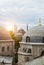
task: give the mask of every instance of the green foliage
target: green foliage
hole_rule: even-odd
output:
[[[15,33],[12,31],[10,31],[10,36],[11,34],[12,39],[18,42],[22,40],[22,37],[16,36],[15,37]]]
[[[10,34],[13,40],[15,40],[15,35],[13,31],[9,31]]]
[[[15,53],[13,59],[12,65],[14,65],[14,61],[16,64],[18,61],[18,53],[17,53],[20,46],[19,41],[23,40],[22,39],[22,37],[15,36],[14,32],[12,31],[10,31],[10,34],[13,40],[15,40],[15,44],[14,49],[15,47]]]
[[[23,40],[22,39],[22,37],[16,36],[15,37],[15,33],[12,31],[10,31],[10,34],[13,40],[15,40],[15,46],[14,47],[16,52],[18,52],[18,50],[20,46],[19,41]]]

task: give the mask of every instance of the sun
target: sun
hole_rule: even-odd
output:
[[[7,30],[10,31],[12,30],[13,32],[13,25],[11,24],[7,24],[6,27]]]
[[[12,26],[8,26],[7,29],[9,31],[13,30]]]

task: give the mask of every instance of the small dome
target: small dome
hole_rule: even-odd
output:
[[[11,40],[12,39],[8,31],[2,27],[0,25],[0,40]]]
[[[24,29],[20,29],[16,32],[18,33],[22,33],[23,36],[25,33],[26,33]]]

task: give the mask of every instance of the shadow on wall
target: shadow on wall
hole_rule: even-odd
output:
[[[44,50],[42,51],[40,56],[44,56]]]

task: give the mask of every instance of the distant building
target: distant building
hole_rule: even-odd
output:
[[[8,56],[12,56],[14,53],[14,47],[15,43],[12,39],[8,31],[2,27],[0,25],[0,55]]]
[[[0,55],[9,56],[13,56],[14,54],[15,48],[14,50],[15,41],[11,38],[10,34],[7,30],[0,26]],[[19,29],[21,30],[16,31],[17,36],[21,36],[24,35],[25,31],[23,29]]]
[[[14,52],[15,48],[14,50],[15,41],[11,38],[10,34],[7,30],[0,26],[0,55],[11,56],[15,55],[14,54]],[[15,35],[16,33],[19,37],[20,36],[24,35],[25,31],[22,29],[21,29],[17,31],[17,28],[16,25],[14,30],[16,30],[16,31]]]

